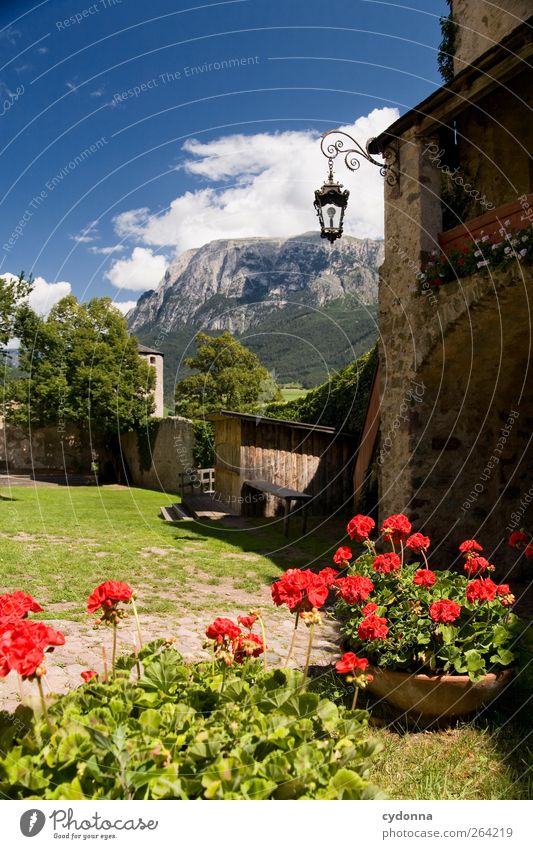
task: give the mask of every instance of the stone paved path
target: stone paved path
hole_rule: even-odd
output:
[[[251,593],[234,588],[230,578],[215,586],[205,586],[203,598],[185,590],[176,599],[176,613],[147,616],[140,614],[144,642],[161,637],[176,637],[176,647],[189,662],[211,656],[203,647],[206,627],[218,614],[236,620],[237,614],[246,614],[250,609],[258,607],[263,611],[266,628],[269,664],[276,665],[283,663],[293,631],[294,619],[286,609],[278,609],[272,605],[269,586]],[[111,651],[111,630],[104,627],[93,629],[91,616],[84,623],[48,617],[45,622],[62,631],[66,639],[65,644],[46,657],[47,674],[45,680],[45,691],[63,693],[82,684],[80,673],[87,669],[103,670],[101,642],[106,644],[108,659]],[[327,667],[339,657],[337,625],[327,616],[319,630],[317,628],[311,664]],[[17,676],[11,674],[0,682],[0,708],[12,711],[20,701]],[[118,633],[119,652],[127,654],[131,652],[135,633],[134,619],[130,618],[121,623]],[[308,631],[302,623],[298,630],[294,656],[296,665],[303,665],[307,647]],[[32,683],[23,683],[24,695],[31,697],[36,689]],[[194,584],[196,593],[201,581]]]

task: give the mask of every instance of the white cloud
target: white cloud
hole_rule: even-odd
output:
[[[71,284],[65,281],[54,283],[49,283],[42,277],[36,277],[33,282],[33,288],[28,297],[28,302],[32,309],[40,315],[45,317],[49,313],[52,307],[60,300],[71,293]],[[19,278],[10,272],[5,272],[0,275],[4,279],[10,281]]]
[[[90,96],[92,97],[96,97],[98,98],[103,96],[104,95],[104,91],[101,87],[90,92]]]
[[[108,255],[115,253],[123,252],[127,248],[123,245],[119,243],[114,245],[101,247],[92,246],[89,251],[95,254]]]
[[[43,277],[37,277],[34,281],[33,289],[28,298],[29,304],[35,312],[44,316],[48,314],[53,306],[60,300],[71,293],[71,284],[67,282],[48,283]]]
[[[113,306],[117,308],[122,314],[126,314],[135,307],[137,302],[134,300],[129,300],[121,302],[113,301]]]
[[[146,207],[126,211],[114,219],[116,233],[153,247],[171,246],[178,253],[215,239],[257,236],[287,236],[317,229],[317,219],[312,205],[314,189],[323,183],[328,165],[320,150],[319,136],[313,131],[289,131],[280,133],[236,134],[209,141],[189,140],[182,146],[188,158],[178,168],[205,180],[208,185],[175,198],[166,213],[151,216]],[[345,221],[345,231],[351,235],[374,238],[383,236],[383,181],[378,168],[362,160],[360,169],[356,173],[348,172],[340,155],[334,164],[337,177],[352,193]],[[339,128],[349,133],[364,145],[367,139],[378,134],[398,117],[397,109],[383,108],[357,119],[354,124]]]
[[[116,260],[105,275],[116,288],[127,289],[140,292],[155,288],[163,276],[168,263],[167,257],[160,255],[155,255],[151,249],[136,247],[129,258]]]
[[[71,237],[69,238],[77,243],[90,243],[100,238],[98,234],[98,221],[93,220],[77,234],[69,236]]]

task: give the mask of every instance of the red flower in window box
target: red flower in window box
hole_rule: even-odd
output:
[[[365,541],[375,526],[375,522],[371,517],[359,514],[350,520],[347,526],[347,532],[351,539],[358,543]]]
[[[526,545],[528,541],[528,535],[521,530],[512,532],[508,539],[508,543],[510,546],[519,550],[523,549]]]
[[[381,528],[381,532],[385,538],[389,539],[394,544],[398,544],[401,542],[405,542],[411,533],[412,526],[408,518],[403,514],[394,514],[385,519]]]
[[[337,550],[333,556],[333,561],[338,565],[342,565],[344,562],[352,560],[353,554],[350,548],[346,546],[340,546]]]
[[[432,603],[429,608],[429,615],[433,621],[441,623],[452,623],[460,616],[461,610],[460,605],[448,599],[442,599]]]
[[[479,579],[471,581],[466,588],[466,597],[470,603],[478,602],[491,601],[495,598],[497,591],[497,585],[489,578],[485,579]]]
[[[374,588],[374,585],[370,579],[365,576],[351,575],[342,578],[338,578],[336,584],[340,596],[348,605],[354,605],[366,600]]]
[[[466,559],[464,567],[464,571],[469,575],[481,574],[486,571],[493,571],[494,569],[486,558],[479,556],[471,556]]]
[[[387,626],[387,619],[383,617],[379,617],[373,614],[369,616],[365,617],[358,627],[358,635],[361,640],[374,640],[386,638],[389,630]]]
[[[430,545],[430,538],[420,533],[415,533],[408,537],[406,541],[406,547],[412,551],[416,553],[428,552],[427,551]]]
[[[459,551],[466,556],[474,556],[476,552],[480,552],[483,551],[483,547],[475,540],[469,539],[462,542],[459,547]]]
[[[413,583],[417,585],[422,586],[429,587],[434,585],[436,581],[436,577],[435,573],[431,570],[427,569],[420,569],[415,572],[413,579]]]
[[[389,573],[397,570],[401,568],[401,561],[399,556],[393,552],[389,552],[387,553],[376,556],[373,561],[373,570],[379,573]]]

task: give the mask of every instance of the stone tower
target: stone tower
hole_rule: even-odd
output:
[[[152,349],[141,344],[138,344],[138,353],[149,365],[155,369],[156,377],[156,382],[154,392],[154,401],[155,403],[154,416],[159,417],[163,417],[164,413],[163,373],[164,363],[164,355],[162,352]]]

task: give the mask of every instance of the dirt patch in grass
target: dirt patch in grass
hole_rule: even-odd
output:
[[[144,558],[148,558],[153,556],[162,557],[179,553],[176,549],[168,547],[169,548],[163,548],[157,547],[151,546],[153,547],[145,547],[139,551],[139,555]]]

